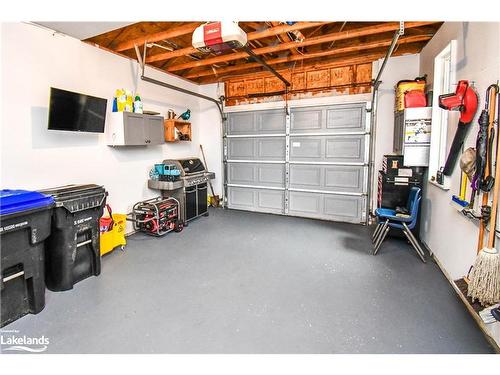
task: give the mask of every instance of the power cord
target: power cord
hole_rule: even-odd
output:
[[[470,219],[476,220],[480,220],[484,218],[487,224],[488,223],[491,216],[491,207],[487,206],[483,206],[482,209],[482,215],[478,216],[479,215],[474,214],[474,212],[466,209],[463,209],[461,212],[464,216]],[[500,234],[500,230],[495,228],[495,233],[496,233]]]

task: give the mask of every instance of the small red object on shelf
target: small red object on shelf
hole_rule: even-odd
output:
[[[404,106],[405,108],[426,107],[427,103],[426,102],[426,98],[425,93],[419,90],[411,90],[407,92],[406,92],[404,96]]]

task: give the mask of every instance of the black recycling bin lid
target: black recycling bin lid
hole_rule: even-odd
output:
[[[5,189],[0,191],[0,215],[7,215],[25,212],[42,208],[49,208],[54,204],[54,200],[50,195],[46,195],[36,191],[18,190]]]
[[[40,189],[40,194],[41,193],[53,196],[56,202],[61,201],[68,199],[73,199],[79,196],[85,196],[90,194],[94,194],[103,193],[105,190],[103,186],[94,184],[72,184],[41,190]]]
[[[107,194],[106,190],[103,186],[94,184],[73,184],[47,189],[41,190],[40,193],[51,195],[54,199],[56,207],[63,207],[72,212],[76,212],[100,206],[102,205]]]

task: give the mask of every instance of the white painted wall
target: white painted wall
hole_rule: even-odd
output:
[[[200,99],[138,80],[138,63],[89,45],[67,36],[53,35],[50,31],[24,23],[2,23],[2,75],[1,92],[2,96],[1,139],[1,188],[39,189],[73,183],[94,183],[104,185],[109,192],[109,202],[116,212],[129,212],[135,202],[158,195],[158,192],[148,189],[147,184],[148,173],[153,164],[167,158],[198,156],[200,139],[211,132],[201,128],[207,125],[200,113]],[[165,114],[170,107],[178,114],[190,108],[192,112],[193,142],[144,147],[111,148],[106,145],[104,134],[93,134],[47,131],[49,92],[51,86],[107,98],[109,114],[115,89],[123,87],[139,91],[146,109],[155,110]],[[147,75],[198,92],[199,86],[149,68]]]
[[[220,113],[215,103],[201,99],[199,112],[200,122],[200,135],[205,153],[207,164],[210,171],[215,172],[216,178],[211,182],[216,195],[222,196],[223,183],[222,174],[222,122]],[[217,98],[224,94],[223,88],[223,84],[200,85],[199,93],[213,98]],[[209,190],[209,195],[213,194]]]
[[[453,39],[457,39],[457,80],[467,79],[475,82],[475,86],[480,96],[480,106],[464,147],[474,146],[477,133],[477,119],[484,104],[486,88],[492,83],[496,83],[500,76],[500,23],[458,23],[446,22],[420,54],[420,74],[427,73],[431,83],[433,78],[434,57]],[[424,193],[422,209],[421,239],[432,251],[446,272],[453,280],[466,275],[476,256],[476,251],[478,235],[478,227],[457,211],[450,203],[453,194],[459,194],[460,169],[457,167],[451,177],[451,188],[448,192],[428,183]],[[489,334],[500,345],[500,323],[488,325]],[[449,127],[449,134],[454,134],[457,127],[457,116],[450,116]]]
[[[375,165],[372,189],[372,207],[377,208],[378,172],[382,167],[382,159],[384,155],[393,153],[394,110],[395,96],[395,92],[394,88],[398,81],[406,79],[412,79],[419,76],[419,55],[415,54],[390,58],[380,79],[382,82],[379,87],[377,118],[376,141],[374,160]],[[383,58],[373,63],[372,74],[375,79],[383,60]]]

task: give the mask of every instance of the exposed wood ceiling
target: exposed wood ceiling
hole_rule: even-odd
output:
[[[270,65],[280,72],[292,72],[296,69],[307,67],[321,68],[321,67],[349,65],[354,61],[358,63],[368,63],[383,56],[391,42],[395,30],[399,28],[399,22],[297,22],[292,25],[276,21],[269,22],[239,22],[240,27],[247,33],[249,47]],[[144,43],[148,44],[146,61],[148,65],[200,84],[225,81],[239,77],[245,78],[271,74],[245,52],[234,50],[218,55],[211,53],[202,53],[191,46],[192,31],[203,22],[140,22],[86,39],[87,42],[136,60],[135,44],[143,53]],[[423,48],[441,26],[442,22],[405,22],[405,33],[398,43],[394,55],[417,53]],[[299,39],[294,35],[298,32],[304,37]]]

